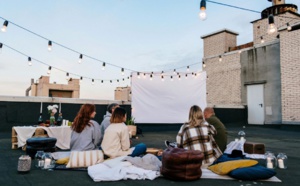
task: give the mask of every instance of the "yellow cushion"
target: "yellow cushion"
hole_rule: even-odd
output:
[[[86,167],[100,163],[104,161],[104,156],[102,151],[100,150],[92,150],[90,151],[72,151],[70,157],[70,159],[66,167],[69,168],[79,168]]]
[[[222,175],[228,174],[230,172],[235,169],[239,168],[248,167],[258,164],[258,161],[254,160],[232,160],[234,161],[229,161],[216,164],[209,167],[208,168],[208,169],[217,174]]]
[[[56,159],[56,164],[67,164],[69,161],[69,157],[64,157],[66,158],[61,158],[57,160]]]

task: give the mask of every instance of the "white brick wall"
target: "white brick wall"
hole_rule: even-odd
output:
[[[299,30],[288,32],[280,32],[280,45],[281,49],[280,51],[281,71],[281,75],[282,91],[281,89],[282,97],[282,119],[283,123],[291,123],[295,122],[300,123],[300,28]]]
[[[243,105],[241,103],[241,75],[240,54],[237,52],[227,55],[223,55],[221,63],[218,56],[206,59],[205,60],[206,66],[204,69],[207,73],[208,78],[207,83],[207,94],[208,92],[207,99],[208,105],[237,106]]]

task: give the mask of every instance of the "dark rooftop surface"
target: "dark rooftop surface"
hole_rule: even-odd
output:
[[[32,186],[41,185],[45,186],[52,185],[70,185],[74,186],[79,185],[112,185],[116,186],[135,185],[157,185],[207,185],[211,186],[216,185],[229,186],[236,185],[240,186],[261,185],[298,185],[300,180],[300,157],[300,126],[266,126],[235,124],[226,124],[230,143],[237,135],[238,131],[243,130],[246,132],[246,137],[247,141],[265,143],[266,150],[274,152],[276,155],[280,152],[286,153],[288,157],[287,170],[275,169],[277,173],[277,177],[283,182],[250,181],[228,180],[200,179],[196,181],[184,182],[179,182],[168,180],[162,177],[160,177],[152,181],[148,180],[125,180],[114,182],[94,182],[85,171],[67,171],[57,170],[51,171],[39,170],[32,165],[29,174],[18,174],[17,170],[18,158],[26,153],[20,149],[14,150],[11,149],[11,132],[0,132],[0,160],[1,164],[0,169],[0,186],[13,185]],[[162,130],[158,131],[154,130],[148,130],[143,132],[143,136],[138,134],[139,139],[134,139],[132,143],[136,144],[141,142],[145,143],[148,147],[165,148],[164,144],[164,140],[174,141],[177,133],[177,126],[172,130]]]

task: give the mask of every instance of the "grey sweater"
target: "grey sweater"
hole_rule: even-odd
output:
[[[102,122],[101,121],[100,130],[100,143],[101,145],[104,135],[104,133],[106,129],[110,124],[110,119],[112,114],[108,112],[107,111],[105,116],[104,114],[104,118]]]
[[[70,149],[72,151],[81,151],[94,150],[99,149],[100,143],[100,128],[99,124],[95,121],[94,120],[90,120],[90,122],[94,125],[88,126],[87,125],[81,133],[77,133],[77,132],[72,130],[71,136]]]

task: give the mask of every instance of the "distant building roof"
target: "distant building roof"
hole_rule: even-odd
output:
[[[220,33],[225,32],[230,33],[234,35],[239,35],[239,33],[232,31],[228,29],[221,29],[221,30],[213,32],[209,34],[201,36],[201,39],[205,39],[204,38],[212,36]]]

